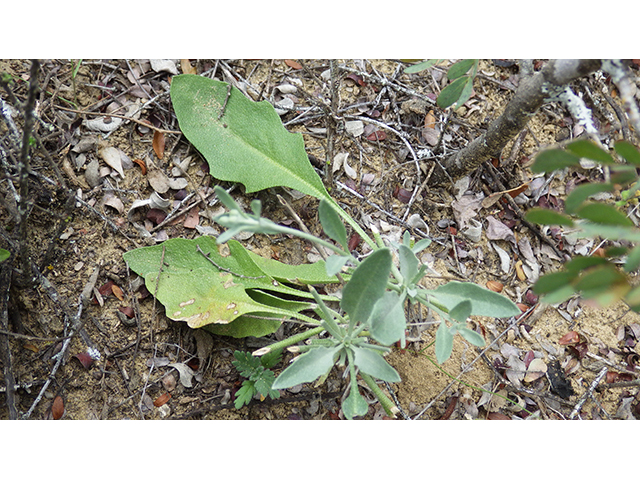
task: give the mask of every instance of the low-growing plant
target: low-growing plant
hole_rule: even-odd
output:
[[[442,363],[450,357],[455,333],[476,346],[484,345],[483,337],[468,326],[467,320],[472,316],[508,317],[522,312],[510,299],[471,283],[451,281],[434,289],[425,289],[419,282],[429,270],[416,256],[432,242],[427,238],[414,242],[408,231],[403,234],[402,243],[386,242],[374,231],[373,239],[330,196],[307,158],[301,135],[287,133],[270,103],[250,101],[237,90],[224,83],[193,75],[182,75],[173,78],[171,89],[172,101],[183,133],[208,161],[211,175],[221,180],[244,183],[247,193],[278,186],[292,188],[320,199],[318,214],[323,231],[331,241],[279,224],[261,216],[260,200],[252,200],[250,212],[245,212],[225,190],[218,186],[214,190],[227,211],[213,220],[228,229],[215,240],[208,236],[193,240],[177,239],[127,252],[124,256],[131,269],[145,278],[146,286],[165,306],[168,317],[219,334],[239,337],[268,335],[290,317],[308,326],[306,330],[253,353],[258,356],[286,348],[300,354],[273,382],[271,389],[283,389],[326,377],[335,365],[346,368],[350,379],[350,392],[341,407],[346,418],[365,415],[369,406],[359,391],[358,376],[362,378],[380,401],[388,414],[393,414],[397,409],[376,383],[376,379],[389,382],[400,382],[400,375],[383,359],[393,343],[405,344],[406,306],[420,304],[430,309],[442,320],[436,335],[436,359]],[[258,256],[231,238],[241,232],[293,235],[309,241],[333,253],[326,260],[307,265],[290,265]],[[349,250],[344,220],[373,250],[363,259],[357,258]],[[340,295],[320,295],[312,285],[335,283],[344,282]],[[248,386],[241,396],[245,401],[251,391]],[[219,247],[226,242],[229,252],[221,251]]]
[[[439,94],[437,100],[437,105],[444,109],[455,104],[455,110],[463,105],[471,97],[473,86],[473,82],[477,74],[479,62],[479,59],[465,59],[455,63],[447,70],[447,77],[450,82]],[[417,73],[438,64],[442,60],[432,59],[410,66],[405,69],[405,73]]]
[[[542,208],[533,208],[525,215],[529,221],[546,225],[559,225],[566,229],[566,234],[579,238],[600,238],[607,242],[606,247],[588,256],[577,256],[568,262],[558,271],[541,276],[534,286],[534,292],[542,295],[542,299],[549,303],[559,303],[576,294],[605,306],[622,299],[635,311],[640,311],[640,286],[633,285],[629,274],[637,271],[640,266],[640,229],[628,216],[637,208],[640,185],[637,169],[640,164],[640,153],[634,145],[625,141],[617,141],[612,153],[589,140],[580,139],[569,143],[563,148],[551,148],[538,154],[531,168],[535,174],[579,166],[581,159],[588,159],[600,165],[607,173],[604,181],[596,183],[585,182],[573,189],[566,198],[563,212]],[[595,201],[592,197],[606,192],[611,201]]]
[[[279,391],[272,388],[275,376],[271,369],[281,360],[281,351],[274,351],[261,357],[254,356],[247,352],[235,351],[233,356],[237,359],[231,363],[242,376],[248,379],[243,381],[241,388],[235,393],[236,399],[234,403],[235,408],[239,409],[250,402],[256,394],[260,395],[262,399],[269,397],[275,399],[280,397]]]

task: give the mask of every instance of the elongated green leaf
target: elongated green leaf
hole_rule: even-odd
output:
[[[299,384],[313,381],[322,375],[327,374],[334,364],[334,358],[339,352],[342,346],[334,347],[317,347],[301,355],[277,377],[272,386],[273,389],[284,389],[292,387]]]
[[[403,305],[404,301],[402,297],[395,292],[391,291],[387,291],[382,298],[375,303],[370,319],[370,333],[374,340],[383,345],[389,345],[400,340],[404,333],[406,326],[406,322]]]
[[[462,77],[457,79],[450,84],[442,90],[437,99],[437,105],[441,108],[446,108],[452,105],[458,101],[468,81],[468,77]]]
[[[422,62],[416,64],[406,68],[403,73],[417,73],[422,71],[425,70],[433,65],[434,65],[440,60],[434,59],[430,59],[430,60]]]
[[[447,76],[449,80],[454,80],[466,74],[476,61],[477,60],[471,59],[466,59],[458,62],[451,66],[447,72]]]
[[[611,205],[599,203],[587,203],[578,209],[576,213],[580,217],[595,223],[609,225],[634,227],[633,222],[617,209]]]
[[[1,262],[9,258],[10,256],[10,252],[4,249],[1,249],[0,247],[0,262]]]
[[[609,153],[598,146],[590,140],[578,140],[566,145],[566,149],[581,157],[587,158],[599,162],[599,163],[610,164],[615,162]]]
[[[350,393],[341,406],[345,417],[350,420],[355,417],[367,415],[369,405],[365,399],[361,395],[358,390],[357,384],[352,384]]]
[[[463,328],[458,328],[457,332],[466,340],[473,345],[479,347],[483,347],[485,344],[484,338],[478,333],[466,327],[461,327]]]
[[[594,256],[577,256],[568,262],[564,265],[564,269],[569,272],[575,273],[579,273],[582,271],[592,267],[607,264],[608,262],[605,258]]]
[[[546,225],[562,225],[573,226],[574,222],[571,218],[558,212],[552,210],[536,207],[529,209],[525,215],[525,219],[531,222]]]
[[[319,218],[324,231],[331,239],[339,243],[342,247],[344,251],[348,251],[348,245],[346,229],[339,216],[335,211],[332,206],[323,199],[319,203],[318,212]]]
[[[405,284],[408,285],[416,276],[418,272],[419,265],[419,261],[414,252],[408,247],[404,245],[399,245],[399,249],[398,252],[399,256],[400,272],[405,280]]]
[[[214,335],[226,336],[234,338],[261,337],[275,333],[282,324],[282,316],[278,317],[272,314],[264,313],[259,313],[260,317],[266,318],[258,318],[246,316],[239,316],[230,323],[226,324],[209,324],[201,327]],[[265,317],[272,317],[274,320],[269,320]]]
[[[565,168],[570,166],[579,165],[580,157],[576,155],[566,151],[558,149],[549,149],[551,150],[546,150],[538,154],[531,168],[533,173],[538,173],[549,172]]]
[[[453,336],[443,320],[436,332],[436,345],[435,343],[436,360],[441,364],[445,362],[450,356],[452,351],[453,345]]]
[[[569,284],[572,280],[578,276],[579,272],[577,271],[558,271],[541,276],[535,284],[533,289],[536,294],[547,294],[556,291]]]
[[[635,165],[640,165],[640,153],[636,147],[628,142],[624,141],[620,141],[615,143],[614,148],[616,152],[620,155],[628,162]]]
[[[587,222],[580,223],[581,232],[577,232],[576,236],[583,238],[586,237],[599,237],[606,238],[610,240],[627,240],[636,242],[640,242],[640,231],[636,228],[617,225],[611,225],[599,224]]]
[[[470,315],[480,315],[500,318],[507,317],[521,313],[520,309],[508,298],[497,293],[481,287],[473,283],[467,282],[450,281],[434,290],[427,291],[429,294],[434,296],[436,300],[444,305],[450,310],[457,306],[461,302],[468,299],[471,303],[471,310]]]
[[[342,294],[341,306],[349,315],[352,322],[366,322],[371,312],[376,301],[382,297],[385,291],[391,269],[391,255],[388,248],[384,248],[375,251],[360,264],[354,272],[350,280],[344,288]]]
[[[449,314],[451,318],[457,322],[461,323],[466,321],[471,314],[471,310],[472,308],[470,300],[464,300],[459,303],[450,310]]]
[[[387,363],[379,353],[365,347],[353,348],[354,352],[354,363],[361,371],[373,377],[389,382],[399,382],[401,379],[397,371]]]
[[[348,261],[350,257],[337,255],[332,255],[327,258],[326,263],[326,271],[327,275],[333,276],[341,272],[342,268]]]
[[[228,96],[228,87],[226,83],[194,75],[179,75],[173,77],[171,87],[171,99],[182,131],[190,142],[199,150],[209,163],[211,175],[221,180],[243,183],[248,193],[276,186],[286,186],[318,198],[329,197],[320,179],[309,162],[304,147],[302,135],[287,132],[272,105],[267,102],[252,102],[233,86]]]
[[[588,183],[576,187],[567,197],[565,201],[565,212],[569,214],[574,214],[577,210],[587,198],[598,193],[605,192],[613,192],[613,185],[609,183]],[[535,223],[541,223],[540,221]]]

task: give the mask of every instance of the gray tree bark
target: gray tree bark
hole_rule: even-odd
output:
[[[449,176],[454,180],[472,172],[484,162],[501,151],[504,146],[522,130],[547,98],[556,94],[570,82],[600,69],[601,65],[601,60],[563,60],[550,60],[538,73],[523,80],[502,115],[491,123],[486,132],[457,153],[446,159],[442,164],[443,169],[436,165],[429,183],[433,185],[443,184],[449,181]]]

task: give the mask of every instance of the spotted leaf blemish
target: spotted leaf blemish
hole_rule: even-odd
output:
[[[231,303],[227,306],[227,310],[235,309],[236,305],[235,303]]]
[[[193,298],[185,302],[181,302],[179,305],[181,308],[185,308],[184,307],[192,304],[195,303],[195,298]]]

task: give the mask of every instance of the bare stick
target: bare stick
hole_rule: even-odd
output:
[[[226,110],[227,104],[231,94],[232,85],[230,84],[231,83],[227,84],[227,91],[223,106],[218,116],[217,120],[220,120],[224,115]]]
[[[584,404],[588,398],[593,396],[593,392],[600,382],[604,377],[608,371],[608,369],[605,365],[600,371],[596,377],[591,384],[589,388],[582,396],[571,413],[569,418],[574,419],[578,415]]]
[[[181,135],[183,133],[180,131],[167,130],[156,127],[151,124],[128,116],[115,114],[112,113],[108,114],[97,112],[92,112],[84,110],[78,110],[57,106],[54,108],[61,110],[84,115],[88,115],[118,118],[131,121],[155,131],[162,133],[171,134],[177,134]]]

